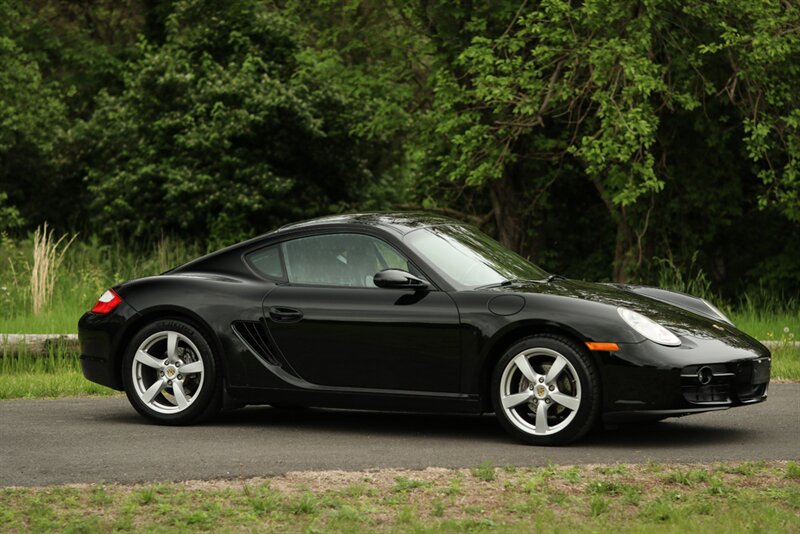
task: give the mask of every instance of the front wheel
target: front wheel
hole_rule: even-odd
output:
[[[507,350],[498,362],[494,370],[491,383],[492,399],[496,416],[503,427],[512,435],[526,443],[537,445],[557,445],[572,442],[586,434],[597,421],[600,404],[600,387],[598,375],[590,358],[581,347],[567,338],[550,335],[541,335],[525,338]]]
[[[130,342],[123,360],[123,382],[128,399],[137,411],[149,419],[160,424],[183,425],[211,417],[219,411],[221,400],[221,390],[213,353],[207,341],[195,327],[180,320],[158,320],[144,327]]]

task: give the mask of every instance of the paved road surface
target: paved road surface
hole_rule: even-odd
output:
[[[525,465],[632,462],[706,462],[736,460],[800,459],[800,384],[772,384],[767,403],[711,414],[703,414],[641,427],[627,427],[598,433],[576,445],[559,448],[540,448],[521,445],[507,437],[492,416],[449,416],[313,410],[295,413],[255,406],[228,414],[219,421],[202,426],[182,428],[162,427],[146,424],[128,404],[126,398],[0,401],[0,485],[38,485],[80,482],[128,482],[249,477],[298,470],[344,469],[353,470],[383,467],[423,468],[428,466],[471,467],[488,460],[497,465]]]

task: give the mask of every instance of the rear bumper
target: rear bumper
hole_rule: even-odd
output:
[[[81,351],[80,359],[83,375],[90,381],[118,390],[123,390],[120,368],[124,347],[123,333],[125,325],[138,314],[133,308],[123,302],[112,313],[103,315],[90,312],[85,313],[79,321],[78,326],[79,342]]]

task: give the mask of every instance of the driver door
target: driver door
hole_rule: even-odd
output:
[[[374,274],[383,269],[396,268],[424,277],[400,252],[379,238],[365,234],[339,233],[297,238],[274,246],[279,247],[288,283],[277,285],[264,299],[264,313],[270,334],[284,357],[299,377],[312,384],[331,387],[440,392],[458,392],[460,375],[459,315],[454,302],[445,292],[434,289],[423,291],[377,288],[372,281]]]

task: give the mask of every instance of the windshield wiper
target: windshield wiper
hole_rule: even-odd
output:
[[[498,287],[503,287],[507,286],[512,285],[513,281],[511,280],[503,280],[505,281],[480,286],[473,288],[476,290],[486,289]]]
[[[489,284],[481,286],[474,288],[476,290],[486,289],[498,287],[506,287],[515,284],[536,283],[541,281],[526,279],[508,279],[501,282]]]
[[[550,283],[555,280],[566,280],[566,277],[563,276],[558,274],[550,274],[542,281],[545,283]]]

